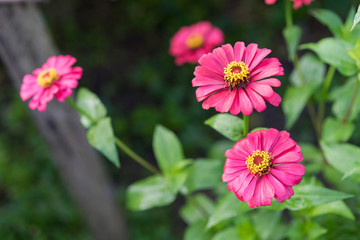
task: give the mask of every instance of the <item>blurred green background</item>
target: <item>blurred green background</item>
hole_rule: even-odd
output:
[[[285,69],[285,77],[280,78],[285,86],[292,67],[287,58],[286,46],[281,32],[284,25],[283,0],[279,0],[274,6],[266,6],[263,0],[210,0],[204,1],[182,0],[86,0],[65,0],[61,1],[50,1],[39,4],[52,35],[62,54],[70,54],[78,59],[78,65],[84,67],[84,75],[79,85],[88,88],[98,94],[108,108],[110,117],[112,116],[115,133],[142,156],[154,163],[151,141],[155,125],[159,123],[176,132],[184,146],[186,156],[193,158],[205,156],[213,144],[224,138],[202,123],[216,112],[214,110],[204,111],[196,100],[191,81],[193,77],[194,65],[187,64],[178,68],[174,63],[174,59],[168,54],[169,40],[182,25],[189,25],[202,20],[208,20],[221,29],[225,35],[225,42],[233,44],[237,41],[243,41],[247,44],[255,41],[262,48],[269,48],[273,50],[270,56],[279,58]],[[29,117],[27,104],[22,103],[0,62],[0,225],[0,240],[13,240],[71,239],[88,240],[93,239],[61,182],[45,143]],[[123,211],[127,222],[130,239],[157,239],[162,240],[181,239],[185,226],[177,213],[184,200],[180,198],[172,206],[140,212]],[[301,25],[303,32],[302,42],[314,42],[330,34],[326,28],[309,15],[308,11],[314,8],[328,8],[338,13],[344,19],[351,6],[359,3],[358,1],[316,0],[309,6],[295,11],[295,22]],[[120,152],[122,168],[118,170],[105,160],[104,161],[117,189],[119,205],[124,209],[124,190],[129,184],[150,174],[145,170],[138,171],[139,167]],[[284,129],[284,119],[281,109],[268,106],[266,111],[251,117],[250,127],[263,126]],[[314,141],[314,134],[309,120],[297,122],[291,133],[294,138],[303,141]],[[333,232],[328,232],[325,236],[337,236],[339,229],[334,228]],[[277,90],[283,97],[284,87]],[[350,232],[354,230],[351,226],[346,226]]]

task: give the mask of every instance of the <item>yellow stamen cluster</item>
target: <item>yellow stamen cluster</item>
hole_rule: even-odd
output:
[[[55,81],[59,80],[60,77],[59,76],[54,68],[50,68],[43,71],[38,75],[37,79],[37,83],[41,86],[45,88],[47,88],[51,86]]]
[[[204,39],[202,35],[201,34],[195,33],[196,34],[191,34],[186,40],[186,46],[191,49],[196,49],[202,46],[204,42]]]
[[[269,172],[271,167],[272,167],[271,158],[271,153],[270,153],[263,151],[255,150],[252,155],[247,157],[246,160],[247,167],[253,175],[257,174],[258,173],[260,177],[261,176],[268,173]]]
[[[248,82],[249,84],[249,77],[250,75],[248,66],[243,62],[239,62],[233,61],[229,63],[228,63],[227,67],[224,68],[224,79],[226,82],[230,90],[240,87],[245,87]]]

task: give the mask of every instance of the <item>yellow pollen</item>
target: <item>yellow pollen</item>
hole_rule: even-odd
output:
[[[59,76],[54,68],[51,68],[44,70],[38,75],[37,79],[37,83],[41,86],[45,88],[47,88],[51,86],[55,81],[59,80],[60,77]]]
[[[201,34],[195,33],[196,34],[191,34],[186,40],[186,46],[191,49],[196,49],[202,46],[204,42],[204,39],[202,35]]]
[[[272,167],[271,158],[271,153],[270,153],[263,151],[255,150],[252,155],[247,157],[246,160],[247,167],[253,175],[257,174],[258,173],[260,177],[261,176],[270,172],[270,168]]]
[[[228,63],[227,67],[224,68],[224,79],[226,82],[230,90],[240,87],[245,87],[249,81],[249,77],[250,75],[248,66],[243,62],[239,62],[233,61],[229,63]]]

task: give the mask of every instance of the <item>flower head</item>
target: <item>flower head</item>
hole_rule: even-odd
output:
[[[222,31],[218,28],[212,26],[210,22],[204,21],[197,23],[190,26],[184,26],[174,35],[170,41],[170,46],[169,53],[175,57],[175,62],[177,65],[181,65],[187,62],[190,63],[196,63],[200,57],[204,54],[209,52],[215,47],[221,45],[224,41],[224,37]]]
[[[296,9],[300,8],[300,6],[301,8],[304,3],[304,5],[308,5],[314,0],[290,0],[294,2],[293,8]],[[265,2],[267,5],[271,5],[273,4],[278,0],[265,0]]]
[[[82,67],[71,67],[77,60],[73,57],[68,55],[66,56],[59,55],[61,56],[52,56],[45,62],[41,68],[36,69],[31,73],[24,76],[20,91],[20,98],[24,101],[32,97],[29,103],[29,106],[31,110],[37,109],[40,111],[45,111],[47,103],[53,99],[54,95],[62,103],[66,98],[72,94],[72,89],[77,87],[78,81],[82,75]]]
[[[241,201],[245,201],[250,207],[254,207],[271,205],[274,196],[277,201],[282,202],[291,197],[294,193],[292,186],[299,184],[305,171],[305,167],[299,163],[303,158],[300,146],[293,140],[289,137],[289,133],[285,131],[280,132],[274,128],[267,130],[261,130],[248,134],[248,137],[239,141],[230,149],[225,152],[226,160],[224,167],[223,182],[227,182],[228,189],[236,195]]]
[[[257,44],[249,44],[246,48],[244,42],[237,42],[233,48],[229,43],[215,49],[210,53],[203,55],[199,60],[200,66],[197,66],[194,73],[195,77],[192,81],[193,87],[198,87],[196,91],[197,101],[203,101],[202,108],[207,109],[213,107],[220,112],[229,112],[236,115],[241,112],[246,115],[250,115],[254,107],[259,113],[267,108],[264,99],[273,105],[278,106],[281,101],[281,97],[273,91],[272,87],[279,87],[281,84],[278,79],[269,77],[283,75],[283,69],[277,58],[264,58],[272,51],[268,49],[260,49]]]

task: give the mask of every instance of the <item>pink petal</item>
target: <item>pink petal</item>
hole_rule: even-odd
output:
[[[265,3],[268,5],[272,5],[278,0],[265,0]]]
[[[281,82],[278,79],[274,78],[268,78],[270,79],[266,79],[257,81],[255,82],[260,84],[267,85],[274,87],[279,87],[281,86]]]
[[[252,103],[253,107],[259,112],[261,112],[265,110],[266,109],[266,105],[264,99],[259,95],[255,92],[249,88],[246,88],[245,90],[247,95]]]
[[[245,178],[241,184],[240,188],[235,193],[235,194],[240,200],[244,201],[244,199],[243,198],[245,189],[247,189],[248,188],[251,181],[255,178],[254,182],[256,183],[257,180],[256,179],[250,172]]]
[[[263,98],[271,104],[275,106],[279,106],[279,104],[280,104],[282,100],[280,96],[275,92],[272,93],[274,94],[270,97],[263,96],[265,97]]]
[[[252,147],[253,151],[258,150],[262,150],[261,141],[260,134],[259,136],[258,132],[252,132],[254,133],[249,133],[247,136],[248,142],[249,140],[249,145]]]
[[[235,61],[239,62],[242,61],[245,49],[245,45],[244,42],[236,42],[234,46],[234,55]]]
[[[235,89],[232,91],[236,93],[233,103],[230,109],[230,113],[234,115],[238,115],[241,111],[241,107],[240,105],[239,98],[240,98],[238,89]]]
[[[244,182],[247,177],[251,173],[247,170],[245,170],[238,173],[238,177],[228,182],[227,187],[229,191],[233,192],[237,192],[240,188]]]
[[[250,74],[251,81],[255,81],[259,80],[273,76],[283,75],[283,69],[281,66],[281,64],[277,58],[269,58],[265,59],[257,65],[257,66]]]
[[[220,101],[224,101],[224,99],[228,94],[228,90],[222,90],[220,91],[215,93],[209,96],[209,97],[205,99],[202,105],[203,108],[207,110],[208,109],[211,107],[216,107],[219,103]]]
[[[214,85],[220,85],[224,86],[225,84],[224,80],[219,80],[211,78],[205,77],[195,77],[192,81],[192,86],[195,87],[201,86]]]
[[[278,170],[273,168],[270,173],[271,174],[275,177],[281,182],[286,185],[293,186],[298,184],[301,182],[302,178],[301,176],[291,174],[284,172]]]
[[[221,65],[221,67],[224,72],[224,68],[227,66],[228,62],[227,57],[224,51],[221,47],[217,47],[219,48],[214,49],[212,53],[214,55],[212,55],[217,62],[220,67]]]
[[[194,75],[197,77],[205,77],[220,81],[224,81],[224,73],[222,72],[221,74],[217,73],[216,73],[210,69],[207,68],[203,66],[198,66],[195,68]]]
[[[204,54],[199,60],[199,64],[219,74],[223,74],[224,70],[222,66],[218,62],[212,54],[213,53],[208,53],[210,54]]]
[[[289,199],[293,194],[294,196],[294,192],[292,187],[290,186],[285,186],[286,191],[286,195],[282,197],[278,196],[275,196],[275,198],[278,202],[282,202],[286,200],[287,199]]]
[[[271,51],[272,50],[264,48],[266,49],[257,49],[256,53],[250,65],[249,66],[249,70],[250,72],[268,55],[268,53],[269,55]]]
[[[231,45],[229,44],[225,44],[227,45],[223,45],[222,48],[223,49],[225,53],[227,58],[227,62],[229,63],[233,61],[234,61],[234,51]]]
[[[256,189],[252,198],[247,204],[251,207],[266,206],[271,205],[273,196],[274,197],[275,192],[273,186],[269,180],[268,179],[266,175],[263,175],[259,180],[257,183]]]
[[[247,85],[247,86],[256,92],[261,96],[266,97],[272,97],[274,92],[272,88],[268,85],[259,84],[258,82],[252,82]]]
[[[253,177],[252,181],[250,183],[245,189],[242,195],[245,202],[249,201],[253,196],[258,182],[258,178],[257,177]]]
[[[280,171],[281,171],[293,174],[294,175],[304,175],[305,173],[305,168],[302,164],[298,163],[291,163],[293,164],[276,165],[274,168]]]
[[[258,46],[257,44],[252,43],[248,45],[245,50],[245,64],[248,66],[250,66],[255,55],[257,50]]]
[[[274,160],[272,162],[275,164],[294,163],[296,163],[302,160],[303,158],[301,154],[300,153],[291,151],[292,152],[288,152],[280,156],[274,156]]]
[[[279,131],[275,129],[271,128],[266,131],[264,131],[264,136],[262,138],[262,150],[267,152],[271,152],[270,151],[277,140],[279,135]]]
[[[221,89],[223,89],[223,86],[217,85],[212,85],[210,86],[204,86],[198,87],[196,91],[195,92],[198,103],[199,102],[203,100],[213,93]]]
[[[229,111],[233,104],[235,96],[236,96],[236,91],[231,91],[231,92],[224,96],[224,98],[222,102],[217,105],[216,106],[216,110],[223,113],[224,112],[229,112]]]
[[[253,111],[253,106],[249,98],[246,94],[243,89],[240,88],[238,91],[239,91],[239,103],[241,110],[241,112],[245,115],[250,115]]]
[[[267,174],[268,179],[272,185],[275,192],[275,196],[282,197],[284,197],[285,196],[287,191],[286,190],[285,186],[278,180],[270,174]]]

